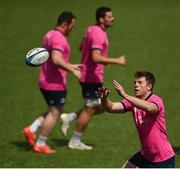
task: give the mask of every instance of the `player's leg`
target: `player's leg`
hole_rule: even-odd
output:
[[[34,147],[34,151],[40,153],[55,153],[56,151],[50,148],[46,143],[47,139],[51,133],[61,112],[62,112],[62,108],[61,107],[49,106],[49,107],[48,111],[49,110],[48,114],[45,119],[41,128],[41,132]]]
[[[82,88],[85,105],[78,117],[77,121],[76,128],[70,141],[68,145],[69,148],[74,149],[87,150],[91,150],[92,148],[91,146],[85,145],[85,144],[81,142],[81,138],[91,120],[93,115],[101,104],[100,99],[98,96],[96,91],[103,85],[99,83],[98,84],[94,83],[89,84],[85,83],[80,85],[82,86]]]
[[[25,128],[29,128],[29,130],[33,133],[35,133],[39,128],[39,126],[40,128],[42,124],[46,116],[47,116],[48,112],[43,112],[45,113],[41,113],[43,114],[37,118],[27,127]]]
[[[84,109],[83,108],[77,120],[76,131],[76,132],[80,133],[84,133],[84,132],[86,129],[91,120],[92,117],[95,111],[95,109],[96,108],[92,107],[85,106]]]
[[[36,132],[42,125],[44,121],[44,120],[46,117],[48,113],[49,112],[43,112],[45,113],[41,113],[43,114],[37,118],[28,126],[24,128],[23,129],[22,131],[26,139],[26,140],[28,143],[29,144],[32,146],[35,144],[36,137],[37,137],[35,133],[36,133]],[[40,88],[41,92],[42,92],[42,91]]]
[[[80,109],[79,111],[68,113],[62,113],[60,117],[61,123],[60,129],[61,133],[65,136],[67,136],[67,133],[70,126],[70,123],[76,120],[77,120],[77,119],[81,113],[84,109],[85,108]],[[104,109],[102,106],[99,106],[95,108],[95,112],[94,115],[98,115],[102,113],[104,113],[105,110]]]
[[[102,83],[94,84],[95,83],[89,84],[85,83],[81,83],[82,91],[84,99],[85,99],[87,98],[87,101],[85,100],[85,105],[89,103],[91,108],[93,103],[90,102],[95,102],[96,109],[95,107],[95,114],[99,114],[103,112],[104,112],[104,110],[101,105],[100,107],[98,104],[100,103],[100,98],[99,100],[95,100],[99,97],[98,96],[96,92],[98,89],[98,88],[102,87]],[[60,116],[61,124],[60,130],[64,136],[67,136],[67,132],[69,127],[70,127],[70,123],[74,121],[78,118],[81,113],[85,111],[86,107],[83,108],[75,112],[68,113],[64,113]],[[94,98],[96,99],[92,101],[88,99],[89,96],[94,99]],[[86,114],[82,113],[85,114],[81,116],[86,116]],[[83,119],[83,118],[84,117],[80,118]],[[98,105],[97,107],[96,104]],[[94,112],[94,107],[93,110]]]
[[[60,130],[64,136],[67,136],[67,132],[69,127],[70,127],[70,123],[76,120],[81,112],[83,110],[81,109],[78,111],[69,113],[65,113],[61,114],[60,118],[61,122]]]
[[[127,161],[126,161],[122,168],[150,168],[146,166],[149,166],[150,162],[147,160],[142,156],[140,151],[136,153]]]
[[[33,121],[33,123],[28,126],[24,128],[23,129],[22,131],[26,139],[26,140],[28,143],[29,144],[33,146],[35,144],[36,134],[35,134],[36,132],[42,124],[44,120],[48,113],[46,112],[44,112],[44,113]]]
[[[126,161],[121,168],[138,168],[138,167],[129,161]]]
[[[67,91],[45,91],[43,90],[42,92],[47,103],[48,107],[48,113],[43,123],[41,128],[41,132],[39,136],[35,145],[34,146],[34,151],[40,153],[46,153],[48,154],[53,153],[56,151],[52,149],[46,144],[46,141],[48,137],[51,133],[56,123],[57,119],[59,119],[60,114],[63,112],[63,105],[65,104],[66,92]]]
[[[93,149],[92,148],[91,146],[85,145],[85,144],[81,142],[81,137],[86,129],[95,111],[93,107],[91,107],[85,106],[83,110],[81,112],[77,120],[76,128],[74,132],[70,141],[69,142],[68,147],[72,149],[89,150]]]
[[[92,103],[92,105],[91,106],[85,105],[85,106],[81,111],[77,120],[76,130],[78,133],[82,132],[80,133],[84,133],[94,114],[95,115],[100,114],[104,112],[104,110],[100,104],[99,100],[98,102],[97,100],[96,103]],[[93,100],[92,102],[97,99],[91,99]]]
[[[46,117],[48,113],[49,112],[44,112],[41,116],[34,120],[34,122],[29,126],[31,131],[34,133],[41,127],[43,122],[44,122],[44,120]]]
[[[63,108],[61,107],[53,106],[49,106],[48,110],[49,110],[48,114],[45,119],[41,128],[41,134],[47,137],[48,137],[55,125],[57,120],[62,112],[63,112]]]

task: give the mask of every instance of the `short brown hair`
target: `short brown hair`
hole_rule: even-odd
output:
[[[57,25],[60,25],[65,22],[69,24],[71,24],[72,20],[77,18],[75,16],[73,13],[69,11],[65,11],[63,12],[59,15],[59,16],[57,20]]]
[[[154,74],[150,72],[146,71],[137,71],[134,76],[136,77],[134,78],[138,78],[145,77],[148,84],[152,84],[152,90],[155,83],[156,80]]]
[[[98,24],[99,20],[100,17],[105,17],[106,13],[106,12],[110,12],[111,10],[111,8],[107,7],[99,7],[96,11],[96,20]]]

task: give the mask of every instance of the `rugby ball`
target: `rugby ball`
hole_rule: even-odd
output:
[[[25,60],[26,64],[30,66],[37,66],[41,65],[46,62],[49,57],[49,55],[48,51],[44,48],[36,47],[38,48],[34,48],[28,51],[26,55]]]

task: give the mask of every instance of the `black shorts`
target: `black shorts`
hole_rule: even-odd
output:
[[[102,87],[104,85],[101,83],[80,83],[82,88],[82,94],[84,98],[100,98],[99,94],[97,93],[98,89]]]
[[[43,95],[45,100],[48,105],[55,106],[62,106],[64,105],[66,101],[66,97],[67,91],[65,90],[56,91],[46,90],[40,88],[40,90],[42,94]]]
[[[140,152],[137,153],[130,158],[129,161],[140,168],[174,168],[175,166],[175,156],[172,157],[167,160],[160,162],[151,162],[146,159],[142,156]]]

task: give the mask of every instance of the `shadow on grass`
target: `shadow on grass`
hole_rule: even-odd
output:
[[[55,147],[67,147],[68,145],[69,139],[63,139],[53,138],[49,140],[53,142]],[[28,145],[26,141],[14,141],[9,143],[12,144],[19,148],[23,149],[27,151],[32,150],[32,147],[29,145]],[[95,146],[93,145],[91,144],[91,146]],[[180,151],[180,148],[179,149]]]
[[[54,142],[55,146],[60,147],[67,147],[68,145],[69,140],[67,139],[60,139],[54,138],[56,139],[51,139],[52,142]],[[95,147],[95,145],[93,144],[87,144],[90,146]]]
[[[28,145],[26,141],[14,141],[9,143],[12,144],[16,146],[17,147],[24,149],[28,151],[32,149],[33,148],[29,145]],[[68,141],[70,140],[66,139],[60,139],[54,138],[56,139],[51,139],[51,141],[55,143],[55,146],[60,147],[67,146],[68,145]]]
[[[67,139],[60,139],[54,138],[50,140],[55,143],[55,146],[60,147],[64,147],[68,145],[69,140]]]
[[[174,146],[173,147],[173,148],[175,152],[176,155],[180,155],[180,147]]]
[[[24,149],[28,151],[32,149],[32,147],[31,146],[26,143],[28,142],[22,141],[14,141],[9,143],[12,144],[16,146],[17,147]]]

